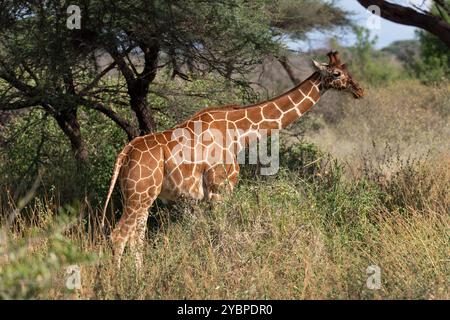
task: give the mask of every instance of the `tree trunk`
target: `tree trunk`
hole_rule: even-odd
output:
[[[144,54],[144,67],[142,72],[137,72],[135,67],[130,67],[125,60],[126,53],[122,54],[117,53],[117,48],[112,48],[109,52],[119,68],[126,81],[128,94],[130,98],[130,105],[137,118],[139,125],[140,135],[147,134],[155,131],[156,127],[154,119],[151,110],[148,105],[147,100],[147,96],[150,85],[156,76],[157,70],[158,55],[160,49],[157,41],[143,42],[138,41],[138,45]],[[130,60],[128,64],[133,64]],[[128,32],[129,34],[133,34],[132,32]]]
[[[130,104],[132,109],[135,113],[139,123],[140,134],[147,134],[155,131],[156,127],[153,115],[148,105],[147,98],[149,87],[156,75],[157,71],[157,67],[159,48],[158,43],[138,43],[144,54],[144,67],[142,72],[136,75],[136,76],[132,81],[126,78],[127,82],[128,91],[130,98]]]
[[[130,102],[131,108],[134,112],[137,118],[139,125],[140,135],[147,134],[155,131],[156,127],[154,119],[151,111],[149,108],[147,101],[147,96],[150,82],[144,81],[140,78],[138,79],[128,86],[128,91],[130,98]]]
[[[80,126],[77,117],[77,108],[71,108],[66,110],[61,111],[57,114],[53,116],[62,130],[68,138],[71,144],[72,149],[75,158],[78,162],[82,164],[86,162],[88,154],[86,145],[81,135]]]

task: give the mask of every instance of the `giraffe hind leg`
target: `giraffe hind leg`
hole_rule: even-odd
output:
[[[136,189],[132,190],[125,188],[124,196],[125,200],[124,213],[111,236],[113,244],[113,251],[116,263],[120,268],[120,261],[127,243],[129,241],[130,248],[136,260],[136,265],[139,270],[142,264],[142,253],[145,236],[146,226],[149,212],[148,211],[154,201],[157,197],[161,189],[162,179],[157,179],[163,175],[157,169],[153,174],[139,181],[136,185]],[[143,186],[151,186],[146,188]]]
[[[135,258],[136,270],[138,271],[142,268],[143,262],[143,256],[146,234],[147,226],[147,222],[149,214],[149,210],[152,204],[156,198],[156,196],[154,196],[144,203],[138,212],[136,218],[135,229],[130,238],[130,248],[132,253]]]
[[[122,256],[126,245],[130,237],[135,231],[136,210],[129,206],[125,205],[124,213],[117,225],[114,229],[111,234],[111,240],[113,252],[114,260],[117,267],[120,268]]]
[[[140,266],[142,261],[142,250],[145,234],[145,228],[148,215],[148,210],[153,202],[160,193],[162,184],[164,157],[161,149],[157,147],[154,142],[147,142],[142,139],[137,139],[131,150],[128,154],[128,159],[121,168],[120,176],[121,187],[124,200],[124,213],[111,236],[113,244],[113,251],[116,263],[120,268],[120,261],[127,243],[130,239],[130,248],[133,252],[136,258],[137,266]]]
[[[149,210],[153,202],[157,196],[153,196],[141,204],[137,209],[130,206],[126,206],[124,213],[118,224],[111,234],[111,238],[113,246],[113,252],[115,263],[119,269],[121,264],[121,259],[125,250],[127,243],[129,244],[129,248],[132,254],[135,258],[136,268],[138,270],[142,267],[143,259],[143,252],[145,241],[147,221],[148,220]]]

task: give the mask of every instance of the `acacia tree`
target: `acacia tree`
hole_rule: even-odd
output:
[[[65,18],[62,11],[56,10],[55,6],[50,3],[46,5],[36,2],[29,1],[7,2],[2,2],[0,25],[0,77],[1,81],[0,104],[0,110],[14,110],[35,107],[41,108],[55,119],[62,130],[69,139],[76,158],[83,162],[86,158],[86,147],[81,135],[77,115],[78,103],[69,98],[76,90],[74,76],[82,67],[76,61],[80,61],[76,52],[72,50],[67,50],[66,31],[64,27]]]
[[[78,117],[80,107],[86,107],[99,111],[116,123],[127,135],[129,139],[155,130],[156,126],[151,103],[148,98],[149,89],[159,70],[164,68],[170,70],[173,78],[178,77],[188,80],[187,72],[194,74],[216,73],[232,81],[240,74],[245,74],[268,55],[282,56],[279,52],[283,30],[297,37],[303,37],[306,31],[320,26],[324,27],[343,22],[344,13],[330,4],[307,0],[300,1],[286,0],[273,1],[265,0],[248,1],[242,0],[156,0],[152,1],[138,0],[103,1],[99,0],[78,0],[81,13],[81,29],[68,29],[66,25],[68,1],[58,0],[37,1],[33,0],[0,1],[0,110],[11,110],[39,108],[55,120],[70,142],[75,156],[81,163],[87,159],[87,149],[81,133]],[[121,80],[116,84],[103,80],[110,71],[117,71]],[[98,56],[111,58],[109,65],[99,67]],[[104,101],[104,93],[113,98],[114,108]],[[118,106],[132,111],[133,118],[119,111]]]
[[[229,56],[237,57],[232,70],[242,72],[261,60],[264,55],[275,50],[279,44],[272,38],[267,18],[254,7],[263,2],[227,1],[120,1],[110,2],[90,0],[80,1],[82,27],[79,31],[66,28],[67,6],[64,1],[50,0],[46,1],[6,1],[2,3],[0,22],[0,76],[2,88],[0,95],[0,110],[13,110],[36,107],[41,108],[55,119],[70,141],[76,158],[83,162],[86,158],[86,149],[81,135],[76,113],[81,105],[100,111],[117,123],[131,139],[138,135],[155,130],[155,123],[147,99],[148,90],[158,70],[164,66],[172,67],[174,76],[183,74],[179,66],[187,60],[193,69],[208,72],[214,71],[223,74],[229,70]],[[99,99],[101,93],[122,94],[123,88],[105,84],[100,80],[112,69],[117,69],[125,81],[129,104],[138,123],[125,119]],[[96,55],[107,52],[113,59],[112,63],[99,73],[96,63]],[[133,56],[143,56],[142,66]]]

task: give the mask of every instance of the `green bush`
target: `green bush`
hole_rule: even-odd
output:
[[[400,64],[395,64],[390,57],[386,55],[381,51],[375,50],[375,45],[377,41],[376,37],[371,39],[369,30],[361,27],[353,27],[357,38],[356,44],[348,50],[351,55],[351,59],[345,59],[345,61],[349,61],[351,65],[352,75],[361,82],[373,85],[386,85],[396,80],[407,78],[408,74]]]
[[[83,253],[77,245],[64,234],[73,226],[76,220],[61,214],[56,217],[49,217],[46,222],[30,228],[25,225],[15,226],[16,231],[14,233],[4,228],[0,229],[0,299],[27,299],[46,298],[49,293],[49,289],[58,276],[64,275],[64,268],[70,265],[86,263],[94,260],[94,255],[90,253]],[[74,211],[70,207],[63,211]],[[17,237],[18,233],[22,233],[20,237]],[[64,278],[58,280],[64,282]],[[41,221],[45,219],[40,217]]]
[[[436,84],[441,82],[450,80],[450,59],[449,48],[439,39],[434,35],[420,29],[417,33],[420,45],[420,60],[412,66],[414,73],[424,82],[430,84]],[[442,19],[448,23],[450,23],[450,17],[448,13],[443,12],[437,8],[437,6],[433,5],[431,10],[435,15],[439,15]],[[445,0],[447,6],[450,5],[450,0]]]
[[[42,195],[51,190],[56,190],[62,203],[69,203],[86,195],[95,202],[106,193],[111,175],[113,163],[118,152],[126,142],[126,138],[123,132],[116,126],[98,113],[91,110],[82,110],[80,113],[82,133],[89,150],[89,159],[85,165],[78,164],[75,160],[69,143],[53,119],[45,116],[42,111],[36,110],[16,118],[10,123],[2,134],[6,139],[7,143],[1,150],[0,174],[3,178],[0,182],[0,188],[9,190],[16,194],[21,194],[31,185],[36,178],[38,171],[41,172],[41,186],[38,192]]]

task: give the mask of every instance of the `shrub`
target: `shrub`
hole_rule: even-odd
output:
[[[48,298],[49,294],[57,275],[61,276],[66,266],[92,261],[94,256],[92,253],[83,253],[80,249],[65,233],[77,221],[61,214],[56,217],[51,217],[44,223],[30,227],[25,225],[15,226],[15,232],[11,232],[4,226],[0,231],[0,299],[25,299]],[[39,214],[49,214],[44,211]],[[64,282],[64,278],[59,280]],[[41,221],[45,219],[40,217]]]

